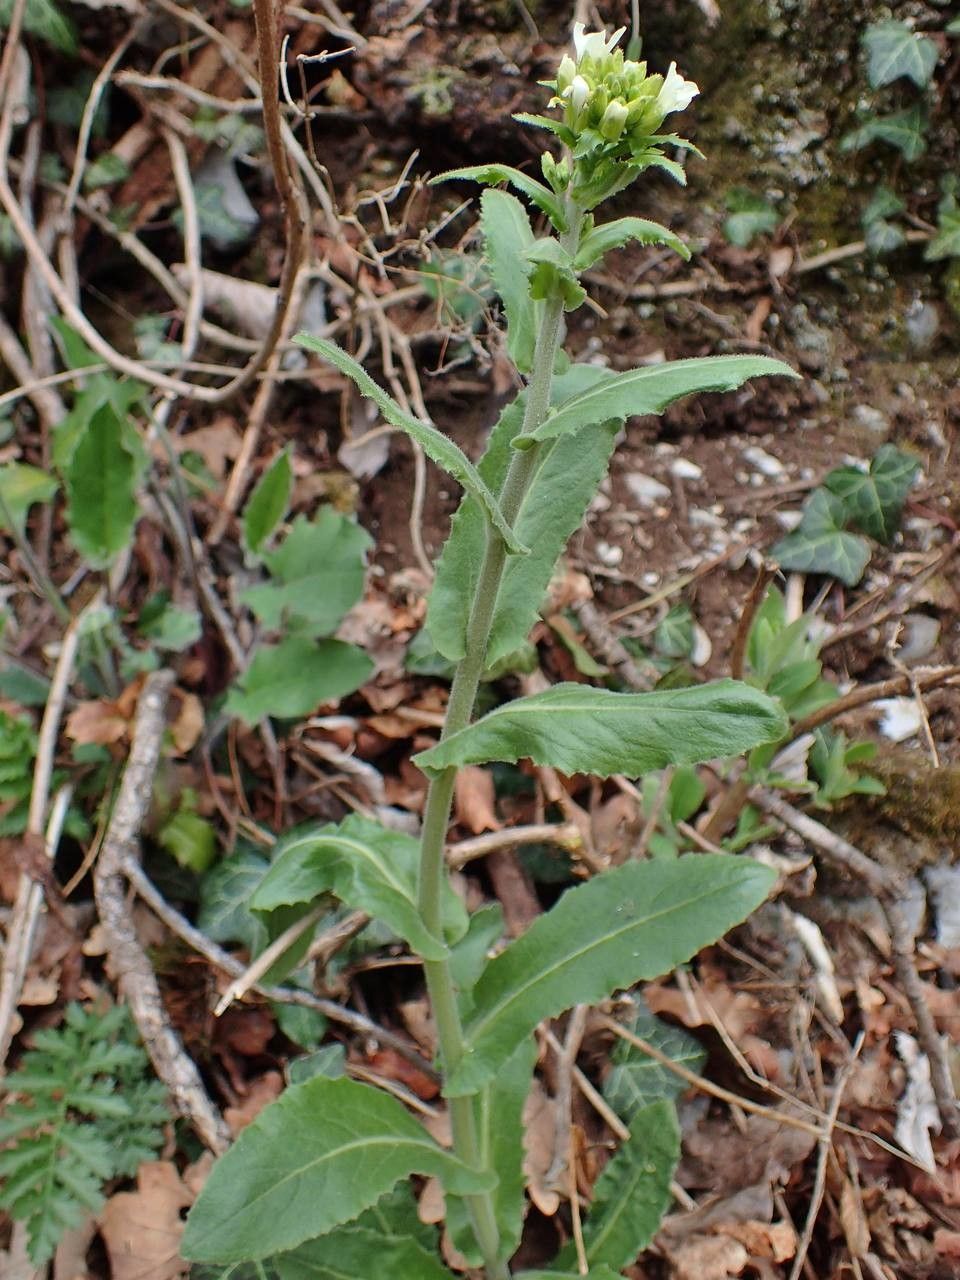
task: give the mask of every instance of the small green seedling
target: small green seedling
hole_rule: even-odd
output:
[[[630,415],[656,413],[691,392],[733,390],[751,377],[794,374],[777,360],[752,355],[694,359],[618,372],[562,358],[563,318],[587,298],[581,276],[608,252],[633,240],[688,251],[672,231],[634,215],[598,223],[598,207],[653,168],[685,180],[674,154],[690,144],[660,130],[698,91],[671,66],[665,77],[623,57],[616,34],[586,33],[580,24],[550,86],[555,114],[519,117],[554,139],[541,158],[543,180],[497,162],[445,175],[484,185],[480,221],[486,257],[506,315],[508,351],[526,385],[494,427],[486,452],[476,466],[432,424],[410,415],[347,353],[325,339],[301,334],[298,341],[353,380],[392,426],[407,432],[465,491],[438,566],[427,618],[433,645],[456,668],[440,741],[414,758],[430,782],[420,841],[355,814],[339,825],[304,828],[285,837],[249,903],[268,928],[277,912],[307,912],[327,894],[384,922],[421,959],[439,1044],[439,1061],[452,1129],[452,1147],[441,1146],[396,1098],[353,1080],[319,1074],[292,1085],[252,1123],[215,1167],[188,1220],[182,1249],[188,1259],[230,1267],[252,1260],[281,1280],[342,1275],[434,1280],[452,1276],[419,1220],[407,1180],[414,1174],[437,1177],[443,1186],[448,1234],[478,1276],[506,1280],[523,1229],[522,1114],[537,1056],[536,1027],[577,1004],[593,1003],[683,963],[763,903],[775,877],[754,860],[717,853],[631,862],[570,889],[520,937],[488,959],[500,936],[499,916],[490,907],[469,915],[447,878],[444,850],[456,777],[463,766],[526,759],[570,773],[641,776],[653,770],[735,755],[783,737],[788,724],[777,698],[736,680],[639,694],[569,683],[505,703],[474,719],[477,690],[485,673],[526,643],[558,558],[603,480],[621,423]],[[591,1280],[608,1280],[632,1262],[659,1226],[680,1148],[673,1099],[661,1096],[631,1115],[630,1137],[603,1170],[583,1233]],[[583,1270],[565,1249],[552,1270],[521,1273],[561,1280]],[[292,603],[298,611],[323,607],[305,581]],[[525,205],[503,187],[515,188],[546,221],[546,232],[535,230]]]

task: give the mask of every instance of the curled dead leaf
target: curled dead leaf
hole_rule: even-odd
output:
[[[142,1163],[138,1172],[136,1192],[118,1192],[108,1200],[101,1215],[101,1231],[110,1261],[112,1280],[174,1280],[189,1273],[189,1265],[180,1257],[179,1248],[184,1228],[181,1210],[193,1203],[193,1193],[184,1185],[175,1166],[168,1161]]]

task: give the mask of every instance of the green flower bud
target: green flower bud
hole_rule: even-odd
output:
[[[556,90],[558,94],[562,94],[568,88],[577,72],[576,64],[570,55],[565,55],[561,61],[558,68],[556,83]]]
[[[619,101],[613,101],[606,107],[599,126],[599,131],[604,139],[611,142],[619,139],[626,125],[628,113],[626,105]]]

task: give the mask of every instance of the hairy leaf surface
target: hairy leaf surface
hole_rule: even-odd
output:
[[[224,708],[252,726],[264,717],[294,718],[310,714],[320,703],[342,697],[358,688],[373,672],[373,663],[363,651],[352,645],[331,638],[316,642],[304,636],[293,635],[275,645],[261,645],[249,666],[231,690]]]
[[[426,959],[441,960],[447,956],[446,942],[433,936],[422,924],[417,904],[418,841],[404,833],[391,830],[358,815],[351,815],[338,825],[329,824],[292,833],[281,841],[270,868],[253,895],[251,906],[256,912],[270,912],[283,905],[310,903],[329,891],[351,908],[381,919]],[[465,907],[445,880],[444,917],[452,941],[464,935],[468,923]]]
[[[581,242],[573,264],[579,272],[592,266],[608,252],[631,241],[637,241],[642,244],[661,244],[670,247],[686,260],[690,258],[690,250],[678,236],[667,228],[656,222],[636,217],[623,217],[598,226],[585,236]]]
[[[542,1021],[580,1003],[593,1003],[642,979],[650,979],[682,963],[742,920],[763,901],[776,879],[773,873],[756,862],[728,855],[686,855],[674,860],[627,864],[568,891],[520,937],[489,963],[473,990],[474,1008],[464,1028],[467,1048],[464,1059],[448,1081],[446,1091],[451,1097],[473,1093],[495,1075],[521,1042]]]
[[[292,484],[292,471],[288,450],[284,449],[276,457],[256,485],[244,511],[243,522],[243,535],[247,550],[256,555],[287,512]]]
[[[584,1227],[584,1243],[589,1264],[605,1263],[618,1271],[632,1262],[653,1238],[672,1199],[670,1183],[680,1155],[680,1133],[674,1103],[661,1100],[634,1114],[630,1122],[630,1135],[607,1164],[596,1184],[588,1219]]]
[[[372,539],[359,523],[327,507],[321,510],[313,521],[298,517],[280,547],[262,556],[273,580],[253,587],[242,593],[241,600],[249,606],[266,627],[272,630],[291,627],[319,636],[332,634],[347,612],[362,597],[367,553],[372,546]]]
[[[449,767],[528,758],[571,774],[580,772],[605,776],[620,773],[633,777],[673,764],[695,763],[740,753],[765,742],[778,740],[787,731],[787,722],[778,702],[760,691],[737,681],[723,680],[700,686],[646,693],[621,693],[575,684],[560,684],[533,696],[510,701],[434,747],[414,757],[414,763],[430,775]]]
[[[363,395],[374,401],[387,421],[407,434],[421,446],[428,457],[445,470],[467,491],[475,496],[511,553],[524,554],[527,550],[514,536],[503,516],[495,499],[471,462],[457,445],[430,423],[424,422],[408,413],[381,387],[371,378],[360,364],[333,342],[301,332],[293,338],[297,344],[321,356],[354,382]]]
[[[559,440],[545,452],[515,520],[516,536],[531,549],[528,556],[511,558],[506,564],[488,646],[488,666],[494,666],[521,647],[536,619],[557,560],[571,535],[578,527],[607,469],[619,420]],[[466,494],[459,507],[440,558],[428,608],[428,628],[438,650],[449,659],[457,661],[464,653],[469,610],[484,551],[485,521],[476,500]],[[522,394],[502,411],[477,470],[495,494],[500,491],[510,461],[512,441],[521,429],[526,397]],[[554,379],[552,395],[555,403],[597,384],[607,371],[591,365],[575,365]]]
[[[41,469],[27,464],[13,462],[0,467],[0,495],[4,503],[0,511],[0,529],[7,529],[6,519],[8,515],[16,530],[23,531],[30,507],[36,503],[44,503],[51,500],[59,487],[57,479]]]
[[[528,434],[516,436],[513,447],[526,448],[536,441],[541,441],[611,419],[648,414],[659,414],[673,402],[690,394],[712,391],[721,392],[734,390],[752,377],[778,375],[796,378],[797,374],[783,362],[762,356],[720,356],[677,361],[615,373],[605,371],[606,375],[595,387],[575,395],[551,412],[541,426]]]
[[[347,1079],[315,1078],[291,1087],[257,1116],[215,1166],[189,1216],[180,1252],[189,1260],[226,1263],[260,1258],[291,1249],[356,1217],[403,1178],[415,1172],[440,1177],[448,1188],[463,1195],[490,1189],[490,1178],[471,1170],[437,1144],[397,1100],[376,1089]]]
[[[106,568],[130,542],[138,512],[135,496],[138,469],[136,460],[127,449],[123,425],[112,404],[106,403],[93,413],[85,430],[75,447],[65,474],[68,501],[67,518],[73,544],[92,568]]]
[[[502,184],[509,184],[526,196],[546,214],[556,229],[562,231],[568,229],[562,202],[551,190],[530,176],[510,166],[499,164],[489,164],[456,169],[446,172],[430,180],[432,186],[444,181],[459,180],[474,181],[482,185],[495,186]]]
[[[507,321],[508,350],[511,359],[520,372],[528,372],[532,366],[538,326],[538,316],[541,310],[531,297],[527,275],[520,265],[523,253],[533,244],[534,237],[527,214],[521,202],[509,193],[491,188],[484,191],[481,197],[481,226],[484,238],[485,252],[494,284],[503,302]]]

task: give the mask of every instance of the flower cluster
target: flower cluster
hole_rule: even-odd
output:
[[[672,62],[666,76],[647,74],[646,64],[627,60],[616,46],[626,28],[621,28],[608,37],[602,32],[586,32],[581,22],[574,27],[575,58],[567,55],[561,60],[556,80],[551,85],[556,95],[549,104],[564,107],[564,124],[577,139],[593,137],[597,142],[626,144],[626,150],[647,145],[668,114],[684,110],[699,91],[697,85],[683,79]]]

